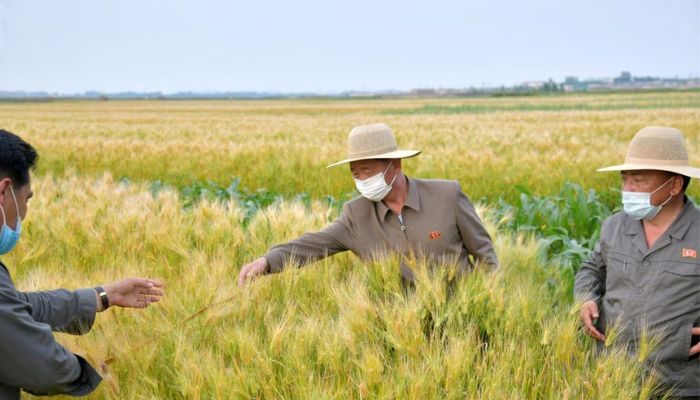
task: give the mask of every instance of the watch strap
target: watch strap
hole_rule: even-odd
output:
[[[103,287],[99,286],[98,285],[95,289],[100,299],[102,306],[102,310],[104,310],[108,309],[110,305],[109,303],[109,299],[107,294]]]

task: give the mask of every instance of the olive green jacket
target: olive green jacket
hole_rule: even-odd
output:
[[[363,259],[369,259],[392,252],[424,258],[436,263],[457,263],[462,273],[471,268],[474,261],[483,263],[491,267],[496,267],[498,262],[490,237],[470,201],[456,181],[413,179],[408,179],[408,196],[401,215],[403,222],[382,202],[373,202],[363,197],[356,198],[346,203],[341,216],[319,232],[307,233],[299,238],[274,247],[265,255],[272,272],[280,272],[287,263],[300,266],[340,252],[349,250]],[[401,274],[407,280],[413,280],[413,271],[402,261]]]

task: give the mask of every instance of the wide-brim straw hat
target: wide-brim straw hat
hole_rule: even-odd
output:
[[[645,127],[640,130],[630,142],[625,160],[623,164],[601,168],[597,171],[655,170],[671,172],[694,178],[700,178],[700,168],[690,166],[683,136],[679,129],[664,127]]]
[[[396,142],[392,131],[390,127],[382,123],[364,125],[358,126],[352,129],[348,137],[348,147],[347,158],[341,161],[328,165],[327,168],[355,161],[373,159],[399,159],[413,157],[419,154],[421,150],[405,150],[399,149]]]

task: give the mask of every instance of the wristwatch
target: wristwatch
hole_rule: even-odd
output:
[[[109,308],[109,299],[107,294],[105,290],[100,286],[98,286],[93,289],[97,292],[97,293],[100,299],[102,305],[102,309],[103,311]]]

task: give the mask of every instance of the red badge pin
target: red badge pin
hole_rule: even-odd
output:
[[[433,240],[438,239],[441,237],[441,233],[438,231],[433,231],[429,233],[429,239]]]
[[[684,248],[682,250],[682,257],[687,258],[697,258],[697,254],[696,250],[692,249]]]

